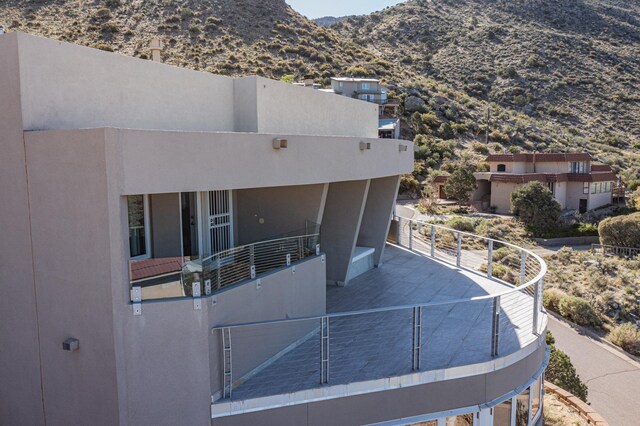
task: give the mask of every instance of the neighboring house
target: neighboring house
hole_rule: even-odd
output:
[[[515,290],[480,269],[487,256],[462,256],[459,236],[456,268],[454,231],[432,232],[440,261],[412,250],[412,223],[396,222],[396,241],[406,248],[385,246],[401,175],[413,171],[412,142],[377,139],[377,109],[368,104],[259,77],[228,78],[13,32],[0,37],[0,176],[0,338],[0,424],[239,425],[397,424],[540,425],[542,420],[542,375],[549,359],[545,342],[546,316],[541,303],[544,262],[531,252],[524,267],[531,280]],[[466,268],[473,259],[480,259],[476,269]]]
[[[381,85],[379,79],[342,77],[331,77],[331,90],[336,94],[375,103],[379,105],[379,122],[378,129],[380,138],[389,138],[398,139],[400,136],[400,122],[399,118],[395,117],[399,104],[396,100],[390,99],[387,97],[388,90],[385,86]]]
[[[528,153],[526,154],[491,154],[485,159],[490,168],[490,172],[478,172],[474,174],[478,182],[478,188],[472,195],[472,202],[480,204],[483,210],[494,206],[497,213],[509,213],[511,209],[511,193],[517,188],[529,182],[538,181],[546,185],[564,210],[576,210],[583,213],[611,203],[613,189],[617,178],[608,165],[592,164],[592,157],[586,153]]]

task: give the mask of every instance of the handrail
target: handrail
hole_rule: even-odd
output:
[[[213,259],[219,257],[227,256],[235,252],[252,247],[250,246],[264,245],[277,242],[302,238],[321,236],[319,232],[316,233],[306,234],[300,235],[296,235],[274,239],[268,240],[259,241],[252,243],[247,244],[240,246],[233,247],[229,249],[217,252],[209,256],[202,259],[202,262],[208,261]]]
[[[525,288],[532,286],[539,282],[545,275],[547,271],[547,267],[545,262],[540,256],[529,250],[510,243],[457,230],[439,225],[429,223],[425,221],[417,221],[400,217],[402,219],[413,222],[417,222],[456,233],[495,242],[501,244],[526,252],[530,256],[537,260],[540,265],[540,272],[532,279],[520,286],[515,286],[512,289],[488,295],[459,299],[454,299],[438,302],[432,302],[421,304],[401,305],[352,311],[347,312],[329,313],[319,315],[291,318],[242,323],[218,325],[211,328],[212,332],[216,330],[227,328],[236,328],[261,325],[288,323],[318,319],[360,315],[380,312],[384,312],[414,308],[424,308],[447,305],[466,302],[493,299],[499,296],[503,296],[518,292]],[[479,275],[477,271],[462,267],[463,268]]]

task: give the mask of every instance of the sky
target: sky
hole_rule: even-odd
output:
[[[333,16],[337,17],[349,15],[361,15],[370,13],[401,2],[401,0],[285,0],[291,7],[300,13],[311,19],[327,16]]]

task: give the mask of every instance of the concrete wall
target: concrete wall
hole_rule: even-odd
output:
[[[0,249],[0,286],[2,293],[0,300],[0,417],[0,423],[10,425],[44,425],[44,417],[40,375],[39,338],[38,333],[36,293],[32,261],[30,219],[22,125],[17,39],[15,33],[0,36],[0,144]]]
[[[515,189],[521,185],[513,183],[499,182],[491,182],[491,206],[496,206],[496,213],[506,214],[510,213],[511,207],[511,194]]]
[[[372,145],[370,150],[361,151],[359,147],[360,138],[331,138],[312,136],[288,136],[288,148],[276,150],[272,148],[273,135],[237,133],[196,133],[125,130],[119,129],[117,142],[121,161],[120,171],[124,177],[123,194],[179,192],[272,187],[292,185],[303,185],[373,178],[404,174],[413,170],[413,153],[411,149],[400,153],[398,143],[411,143],[377,139],[364,139]],[[233,161],[215,161],[218,159],[233,159]]]
[[[322,250],[327,254],[327,281],[346,286],[349,269],[359,233],[361,222],[365,207],[370,180],[363,180],[359,181],[330,183],[328,191],[322,226]]]
[[[233,287],[212,297],[216,302],[209,310],[209,324],[214,326],[317,315],[324,314],[326,309],[326,282],[325,263],[319,255],[295,264],[295,274],[292,268],[284,268],[265,275],[260,278],[260,285],[255,281]],[[232,330],[234,382],[288,346],[309,333],[318,326],[318,321],[307,321],[298,323],[254,327]],[[218,331],[211,335],[211,395],[222,389],[221,335]]]
[[[212,426],[230,426],[251,424],[274,425],[306,425],[310,426],[333,425],[361,425],[393,420],[485,404],[506,395],[534,378],[544,362],[546,345],[541,345],[535,352],[524,359],[498,371],[458,379],[438,381],[422,385],[404,387],[397,389],[314,402],[252,413],[213,419]]]
[[[258,133],[276,133],[308,135],[335,135],[373,138],[377,138],[378,118],[378,108],[376,104],[354,100],[349,98],[276,81],[260,77],[250,77],[256,79],[257,89]]]
[[[150,195],[149,200],[151,219],[152,257],[157,258],[182,256],[182,243],[180,209],[180,198],[178,193],[167,193]]]
[[[120,422],[114,337],[114,320],[111,283],[110,219],[104,132],[96,131],[78,131],[57,139],[40,139],[25,135],[28,164],[29,192],[32,230],[34,267],[38,301],[37,305],[42,365],[42,384],[47,424],[82,424],[92,420],[104,424],[116,424]],[[62,351],[62,342],[71,336],[80,340],[80,349],[76,352]],[[121,286],[126,286],[126,281],[120,281]]]
[[[307,225],[312,226],[307,221],[319,224],[322,218],[328,185],[322,184],[311,185],[289,186],[269,188],[236,190],[234,194],[235,200],[236,227],[238,238],[238,246],[275,237],[295,231],[304,230]],[[314,232],[314,228],[309,228],[309,232]]]
[[[357,246],[373,247],[375,251],[373,259],[376,266],[380,263],[384,249],[389,229],[391,218],[397,195],[400,179],[397,175],[391,177],[371,179],[357,241]]]
[[[171,66],[19,33],[21,82],[25,130],[107,127],[209,131],[234,131],[233,79]]]

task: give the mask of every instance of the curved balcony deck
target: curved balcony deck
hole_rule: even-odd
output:
[[[418,384],[426,380],[442,380],[450,376],[480,374],[499,360],[505,365],[527,355],[525,348],[537,346],[546,321],[538,299],[545,268],[540,258],[520,256],[527,251],[512,247],[523,263],[513,263],[515,281],[530,278],[519,286],[489,276],[486,271],[490,243],[485,250],[475,242],[456,259],[456,250],[446,244],[442,235],[436,235],[441,245],[434,248],[435,259],[430,256],[429,225],[425,225],[428,233],[420,233],[420,229],[404,230],[404,241],[411,241],[412,250],[396,245],[388,245],[384,254],[382,267],[374,269],[354,279],[345,287],[327,287],[327,320],[329,332],[325,332],[323,318],[312,318],[299,321],[303,336],[272,360],[238,380],[234,380],[231,395],[220,403],[242,404],[243,409],[257,409],[275,396],[281,396],[280,401],[309,400],[383,389],[391,382]],[[241,339],[248,337],[243,327],[230,329]],[[464,238],[474,237],[441,228],[458,236],[460,248]],[[260,327],[274,327],[276,324],[253,325],[253,333],[260,332]],[[492,251],[492,264],[499,265]]]

